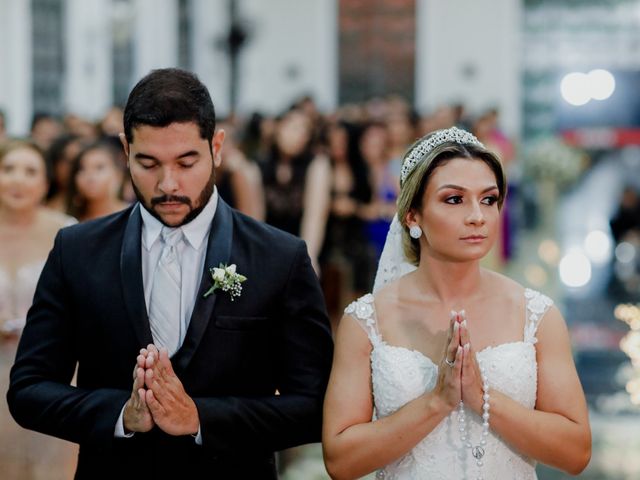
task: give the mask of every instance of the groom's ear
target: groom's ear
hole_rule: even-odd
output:
[[[119,133],[119,135],[118,136],[123,147],[125,155],[127,159],[127,169],[129,166],[129,144],[124,133]]]
[[[226,135],[224,129],[218,129],[213,135],[211,139],[212,153],[214,165],[215,169],[221,166],[222,160],[222,146]]]
[[[129,144],[124,133],[119,133],[118,136],[122,145],[126,156],[128,157],[129,155]]]

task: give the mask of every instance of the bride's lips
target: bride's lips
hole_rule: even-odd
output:
[[[463,237],[462,236],[461,240],[471,243],[479,243],[485,240],[488,237],[485,235],[471,235]]]

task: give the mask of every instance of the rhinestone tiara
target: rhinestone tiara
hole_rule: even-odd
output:
[[[410,152],[406,155],[401,168],[400,180],[402,184],[418,163],[431,151],[435,148],[445,143],[468,144],[485,148],[484,145],[472,134],[464,130],[458,128],[454,126],[450,128],[437,131],[437,132],[413,147]]]

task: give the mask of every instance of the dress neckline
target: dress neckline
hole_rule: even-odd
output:
[[[374,331],[380,345],[387,347],[387,348],[400,349],[405,351],[417,353],[437,368],[438,365],[427,355],[417,349],[391,344],[384,340],[378,328],[379,323],[378,322],[377,312],[375,304],[375,299],[372,295],[371,300],[373,323],[375,326]],[[504,346],[529,343],[523,339],[521,340],[516,340],[502,343],[495,345],[488,345],[476,352],[476,355],[481,354],[489,350],[499,348]],[[525,327],[528,319],[525,318]],[[373,349],[377,346],[373,345]],[[526,311],[524,316],[526,317]]]
[[[436,369],[440,368],[429,356],[418,350],[411,348],[387,343],[383,338],[379,338],[379,343],[372,346],[372,350],[379,348],[385,348],[395,350],[399,350],[416,355],[425,361]],[[523,340],[517,340],[515,341],[505,342],[495,345],[488,345],[481,350],[476,352],[476,355],[482,355],[488,351],[500,349],[511,346],[520,345],[532,345],[532,344]]]
[[[388,343],[379,332],[377,315],[374,295],[368,293],[352,303],[345,309],[345,313],[353,316],[363,328],[369,337],[372,345],[372,353],[378,346],[412,353],[437,368],[437,364],[427,355],[420,351],[412,348]],[[535,335],[541,319],[553,303],[547,296],[526,287],[524,291],[525,303],[525,325],[522,339],[505,342],[495,345],[487,345],[475,354],[483,354],[489,351],[516,345],[535,345],[537,339]]]

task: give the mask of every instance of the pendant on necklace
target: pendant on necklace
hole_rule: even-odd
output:
[[[472,448],[472,456],[478,460],[482,459],[485,453],[484,449],[480,446],[476,446]]]

